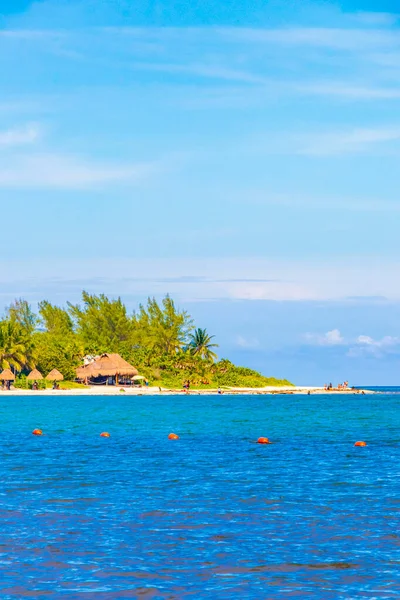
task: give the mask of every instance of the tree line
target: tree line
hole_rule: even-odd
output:
[[[167,385],[178,385],[183,378],[197,385],[221,384],[238,385],[239,378],[254,379],[253,385],[265,385],[265,378],[255,371],[241,367],[236,367],[226,359],[218,361],[215,350],[218,346],[206,329],[196,327],[192,318],[187,311],[179,309],[171,297],[166,296],[159,302],[154,298],[148,298],[147,303],[139,305],[138,310],[130,314],[120,298],[112,299],[103,294],[96,295],[83,291],[80,304],[67,303],[66,307],[57,306],[45,300],[39,302],[37,314],[26,300],[18,299],[7,308],[0,324],[0,367],[24,373],[36,366],[44,375],[54,368],[58,369],[67,380],[74,380],[77,366],[81,365],[84,355],[96,355],[104,353],[117,353],[133,365],[152,382],[160,382]]]

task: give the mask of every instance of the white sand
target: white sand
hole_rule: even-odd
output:
[[[0,396],[24,396],[28,395],[41,396],[91,396],[126,395],[144,396],[161,395],[204,395],[217,394],[218,389],[205,389],[197,390],[193,389],[188,392],[181,389],[173,389],[161,388],[161,393],[158,387],[153,387],[133,388],[129,387],[123,388],[119,386],[89,386],[85,388],[66,390],[54,390],[50,389],[33,391],[29,390],[16,389],[10,390],[0,390]],[[361,390],[332,390],[328,392],[321,387],[307,386],[269,386],[262,388],[222,388],[223,395],[229,395],[292,394],[347,394],[362,393]],[[364,393],[373,393],[365,389]]]

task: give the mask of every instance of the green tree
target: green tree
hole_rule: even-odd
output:
[[[211,349],[219,346],[216,344],[211,342],[215,336],[211,336],[208,334],[206,329],[197,328],[190,336],[188,348],[192,355],[196,355],[206,360],[212,361],[216,360],[217,356],[215,352]]]
[[[39,303],[39,313],[41,318],[40,322],[46,332],[56,335],[60,335],[71,334],[73,331],[73,323],[72,319],[66,310],[60,307],[53,305],[47,301],[43,301]]]
[[[30,346],[28,346],[29,339],[21,324],[17,320],[9,318],[0,322],[0,365],[1,369],[9,368],[13,367],[14,369],[21,370],[26,367],[31,367],[33,363],[33,358]]]
[[[18,322],[22,329],[27,336],[31,336],[35,330],[38,323],[38,319],[36,315],[27,301],[22,299],[16,299],[6,310],[6,318],[12,321]]]
[[[120,298],[111,300],[103,294],[95,295],[83,291],[81,304],[69,304],[67,309],[56,306],[45,300],[39,303],[39,319],[25,300],[17,300],[7,308],[5,317],[0,322],[0,368],[13,368],[24,372],[36,365],[45,375],[54,368],[60,370],[66,379],[74,379],[76,367],[80,365],[85,353],[98,354],[104,352],[117,352],[136,367],[148,378],[176,388],[188,380],[194,385],[208,384],[247,387],[289,383],[265,377],[250,369],[236,366],[226,359],[216,362],[214,336],[210,336],[205,329],[194,329],[193,321],[187,312],[176,307],[174,302],[168,295],[160,302],[150,297],[145,305],[140,305],[138,312],[130,316]]]
[[[133,344],[134,321],[128,314],[125,306],[120,299],[112,300],[103,294],[96,296],[83,291],[82,296],[83,305],[73,305],[68,302],[69,312],[75,325],[76,332],[84,344],[85,352],[92,353],[115,352],[124,356]]]
[[[45,377],[52,369],[56,368],[63,374],[65,379],[72,380],[76,378],[76,369],[82,362],[82,358],[84,354],[83,344],[75,334],[56,335],[48,332],[37,332],[34,337],[34,341],[37,354],[37,368],[42,372]]]
[[[161,305],[153,298],[148,298],[147,306],[140,305],[138,314],[134,317],[135,329],[135,336],[139,344],[146,347],[159,354],[173,354],[177,352],[186,345],[190,333],[193,328],[193,322],[189,314],[176,308],[174,301],[167,295],[162,301]]]

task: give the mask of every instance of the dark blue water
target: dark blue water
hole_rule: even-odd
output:
[[[400,597],[400,394],[367,395],[287,396],[83,397],[0,397],[0,598],[93,599],[140,598],[149,599],[304,598],[339,599]],[[253,443],[260,436],[267,436],[276,443],[264,447]],[[355,440],[367,440],[367,448],[353,448]],[[167,436],[172,430],[180,435],[179,441],[168,441]],[[47,434],[40,438],[30,434],[38,426]],[[110,439],[99,438],[100,431],[110,431]]]

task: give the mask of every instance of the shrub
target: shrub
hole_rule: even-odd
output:
[[[29,383],[25,374],[20,374],[16,379],[14,383],[14,386],[19,389],[28,389],[32,386],[28,385]]]

